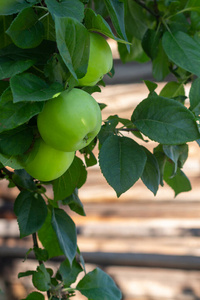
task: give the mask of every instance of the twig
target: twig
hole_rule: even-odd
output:
[[[158,18],[159,15],[155,12],[149,8],[142,2],[141,2],[138,0],[134,0],[136,3],[142,7],[156,18]]]

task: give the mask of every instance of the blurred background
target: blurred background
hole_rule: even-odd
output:
[[[192,191],[180,194],[175,199],[174,192],[166,185],[160,188],[156,197],[139,181],[127,192],[118,199],[113,189],[107,183],[100,171],[99,166],[89,167],[87,182],[79,191],[79,196],[84,205],[86,217],[79,216],[74,213],[69,212],[77,226],[78,232],[78,245],[85,259],[87,272],[98,266],[111,275],[122,291],[124,300],[200,300],[200,187],[199,183],[200,177],[200,161],[199,148],[196,143],[189,143],[189,158],[186,163],[183,170],[191,182]],[[31,269],[35,270],[37,264],[31,256],[24,261],[24,254],[32,245],[32,239],[26,238],[20,241],[18,227],[13,210],[13,204],[18,192],[15,188],[8,189],[6,181],[0,181],[0,287],[3,292],[0,296],[0,300],[20,300],[26,298],[27,293],[33,290],[33,286],[29,277],[18,279],[16,274]],[[131,63],[124,65],[119,61],[115,42],[109,41],[114,55],[115,75],[112,79],[105,77],[106,87],[102,88],[102,92],[93,94],[94,98],[99,102],[107,104],[107,107],[102,111],[104,120],[110,115],[117,114],[121,117],[130,118],[134,109],[139,102],[147,97],[148,91],[142,80],[152,80],[150,63],[143,64]],[[152,150],[157,144],[153,142],[148,142],[148,149]],[[165,83],[158,83],[157,93],[162,89]],[[57,262],[51,262],[50,266],[56,270],[58,266]],[[85,300],[84,296],[78,295],[73,300]],[[136,141],[141,144],[140,140]]]

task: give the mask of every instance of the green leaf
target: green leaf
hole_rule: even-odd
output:
[[[144,170],[142,174],[141,179],[148,189],[155,195],[156,195],[160,182],[160,174],[159,165],[156,158],[150,151],[145,148],[143,148],[147,157],[147,159]]]
[[[161,81],[170,73],[169,68],[169,63],[168,58],[164,51],[162,46],[162,42],[160,41],[158,48],[158,52],[156,58],[154,58],[152,66],[152,73],[154,77],[157,81]]]
[[[18,13],[24,9],[33,5],[37,3],[39,1],[37,0],[28,0],[30,1],[22,0],[16,0],[18,1],[12,0],[1,0],[0,5],[0,15],[10,15]]]
[[[85,167],[81,159],[76,156],[75,156],[74,160],[69,168],[62,176],[55,180],[53,182],[54,199],[57,201],[62,200],[69,196],[74,192],[75,188],[79,188],[85,183],[87,176],[87,172]]]
[[[116,285],[111,277],[101,270],[101,269],[97,268],[96,269],[90,272],[83,277],[80,281],[76,287],[76,289],[80,291],[86,297],[91,300],[103,300],[101,299],[108,300],[118,300],[122,299],[122,295],[121,292]]]
[[[193,114],[182,104],[174,100],[158,96],[155,94],[153,94],[139,104],[134,111],[131,118],[132,121],[135,125],[143,134],[147,136],[152,140],[156,141],[162,144],[181,144],[198,139],[199,137],[199,133],[195,118]]]
[[[39,21],[43,24],[44,28],[44,39],[46,40],[55,41],[56,39],[55,28],[55,24],[53,19],[51,15],[52,14],[48,14]]]
[[[179,193],[184,192],[186,192],[191,190],[191,185],[189,180],[183,172],[178,168],[176,173],[173,177],[174,167],[173,163],[167,162],[166,161],[164,172],[164,180],[174,191],[176,197]]]
[[[120,39],[127,41],[127,36],[126,36],[124,19],[125,15],[124,10],[124,4],[122,1],[116,0],[104,0],[104,2],[108,11],[114,27]],[[126,44],[127,49],[130,50],[130,45]]]
[[[42,249],[37,247],[34,247],[34,252],[35,256],[38,261],[47,261],[49,259],[48,252],[46,249]]]
[[[89,33],[85,27],[80,23],[76,20],[72,18],[62,17],[64,18],[55,17],[56,33],[56,39],[58,48],[61,56],[67,67],[73,76],[76,80],[82,77],[86,74],[89,56]],[[68,34],[69,31],[72,34]]]
[[[25,190],[20,193],[16,199],[14,206],[14,211],[17,217],[17,220],[19,225],[20,233],[20,237],[24,237],[37,231],[41,228],[46,218],[47,214],[47,208],[44,200],[41,195],[31,192],[27,190]]]
[[[8,166],[14,169],[23,169],[23,167],[16,157],[14,156],[4,155],[0,153],[0,161],[5,167]]]
[[[39,229],[38,234],[39,239],[42,244],[48,252],[49,259],[53,257],[59,256],[63,255],[63,252],[60,247],[57,236],[52,226],[51,222],[52,218],[52,214],[50,210],[48,210],[48,213],[44,223],[43,226]]]
[[[12,130],[7,131],[0,134],[0,151],[2,154],[9,155],[18,155],[22,154],[28,150],[31,145],[33,139],[33,135],[32,128],[25,126],[22,125]]]
[[[59,270],[60,275],[62,276],[62,280],[63,280],[65,286],[69,287],[71,284],[75,282],[77,277],[79,273],[83,271],[82,267],[80,265],[76,260],[75,258],[73,261],[71,266],[67,258],[66,260],[61,263]]]
[[[27,101],[31,101],[30,102],[34,101],[36,102],[43,101],[56,97],[63,90],[63,86],[60,84],[56,82],[49,85],[42,79],[33,74],[29,73],[21,73],[23,74],[18,74],[12,77],[10,81],[10,84],[13,95],[13,102],[15,103]]]
[[[153,60],[155,58],[156,58],[158,51],[160,36],[160,34],[156,31],[152,29],[148,29],[145,33],[142,40],[142,46],[146,54]]]
[[[9,87],[9,81],[7,80],[1,80],[0,83],[0,95],[2,95],[5,90]]]
[[[200,45],[195,39],[191,37],[187,34],[183,32],[176,32],[174,33],[166,32],[163,37],[162,41],[163,47],[166,53],[170,60],[180,67],[198,76],[200,76]]]
[[[87,8],[85,11],[85,16],[84,20],[86,28],[91,31],[99,32],[105,35],[106,36],[111,38],[117,41],[117,42],[126,43],[128,43],[127,42],[116,37],[112,31],[111,27],[109,25],[101,15],[97,14],[91,9]]]
[[[188,156],[188,145],[186,144],[182,145],[174,145],[176,146],[168,145],[163,145],[163,150],[167,157],[171,159],[174,163],[174,175],[177,171],[178,166],[182,168]]]
[[[28,48],[32,48],[36,47],[42,42],[44,34],[44,27],[42,23],[38,20],[38,17],[32,8],[26,8],[21,12],[19,13],[10,26],[6,32],[11,38],[14,43],[15,44],[19,47],[24,49]]]
[[[11,92],[8,88],[2,95],[0,102],[0,118],[1,122],[0,125],[0,133],[5,131],[8,130],[13,129],[23,124],[28,121],[34,116],[41,112],[44,106],[44,102],[31,102],[13,103],[13,97]]]
[[[69,205],[70,209],[79,214],[79,215],[86,216],[83,206],[83,205],[78,196],[78,190],[77,187],[74,191],[69,197],[66,198],[61,202],[65,205]]]
[[[84,5],[78,0],[64,0],[60,1],[52,0],[45,0],[45,2],[48,9],[54,18],[54,16],[59,17],[68,17],[76,19],[81,22],[83,20],[84,16]]]
[[[102,146],[100,150],[99,157],[99,161],[101,170],[108,183],[113,187],[116,192],[118,197],[129,189],[139,179],[143,172],[145,165],[146,161],[146,157],[145,153],[141,147],[133,140],[129,138],[112,135],[106,139]]]
[[[0,52],[0,79],[4,79],[9,78],[16,74],[20,73],[28,69],[34,64],[34,60],[25,58],[22,57],[18,59],[18,57],[19,56],[15,55],[12,57],[9,55],[5,54]],[[3,52],[4,49],[2,49],[2,52]]]
[[[120,59],[121,59],[123,63],[131,62],[132,61],[136,61],[140,63],[144,63],[150,60],[150,59],[146,54],[143,49],[141,44],[141,40],[138,39],[134,37],[128,40],[131,40],[130,51],[131,52],[127,51],[127,50],[126,46],[123,44],[122,43],[118,44],[118,50],[120,55]]]
[[[198,78],[192,83],[191,88],[189,94],[190,106],[190,110],[191,110],[197,115],[199,115],[200,113],[200,96],[199,98],[200,92],[200,78]]]
[[[154,92],[155,90],[158,86],[157,84],[148,80],[144,80],[144,82],[148,89],[150,93]]]
[[[181,83],[173,81],[171,81],[167,83],[162,89],[159,95],[160,96],[170,98],[175,98],[179,96],[184,96],[185,94],[184,85]]]
[[[0,79],[10,78],[11,77],[15,75],[23,72],[31,67],[34,63],[37,65],[45,65],[50,56],[56,51],[56,43],[55,43],[51,41],[43,41],[38,47],[30,49],[22,49],[13,44],[11,44],[6,47],[2,49],[0,49]]]
[[[24,300],[45,300],[44,295],[38,292],[33,292],[29,294]]]
[[[56,233],[59,243],[60,247],[68,260],[71,266],[76,253],[77,245],[76,228],[75,224],[65,211],[61,209],[54,208],[53,210],[52,217],[52,225]]]
[[[64,84],[67,80],[69,76],[69,72],[67,68],[60,55],[55,53],[47,63],[44,70],[45,75],[51,83],[52,82],[59,82],[60,84]]]
[[[29,270],[25,272],[21,272],[18,274],[18,278],[21,278],[29,276],[34,274],[36,272],[34,271]]]
[[[44,265],[45,264],[41,264],[41,265],[37,267],[37,271],[34,272],[32,279],[33,284],[38,290],[43,291],[48,291],[51,287],[51,279],[49,274],[47,270]]]
[[[30,190],[32,191],[36,191],[37,189],[37,187],[33,179],[24,169],[19,169],[21,170],[15,170],[13,175],[12,178],[15,183],[16,184],[20,187],[24,189]]]
[[[12,16],[0,16],[0,49],[5,47],[11,43],[12,43],[12,42],[9,36],[5,33],[8,28],[10,25],[13,19],[12,20]]]

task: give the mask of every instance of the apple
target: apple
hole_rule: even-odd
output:
[[[102,119],[100,107],[94,98],[86,92],[78,88],[74,88],[70,91],[66,90],[57,97],[47,101],[42,112],[38,115],[37,122],[38,129],[41,136],[46,143],[52,147],[61,151],[65,151],[70,152],[82,149],[88,145],[93,140],[100,130]]]
[[[80,79],[79,80],[79,85],[82,86],[93,86],[102,79],[104,75],[108,73],[112,68],[113,64],[113,60],[111,48],[110,47],[106,40],[100,35],[96,33],[90,33],[90,46],[89,61],[86,75]]]
[[[55,149],[48,145],[40,138],[35,141],[35,142],[32,148],[27,155],[25,155],[19,158],[21,161],[24,168],[31,176],[39,180],[44,181],[50,181],[55,179],[61,176],[70,166],[74,158],[75,152],[65,152]]]

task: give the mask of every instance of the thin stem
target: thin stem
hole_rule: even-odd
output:
[[[34,249],[39,249],[38,240],[37,242],[37,237],[36,233],[33,233],[32,236]],[[43,261],[40,260],[38,261],[40,265],[43,264]]]
[[[134,0],[136,3],[142,7],[152,15],[157,18],[158,18],[158,17],[157,13],[153,11],[149,8],[142,2],[141,2],[138,0]]]
[[[42,16],[37,20],[40,21],[44,18],[49,15],[49,12],[48,12]]]

